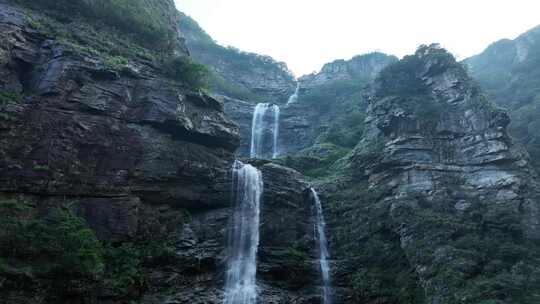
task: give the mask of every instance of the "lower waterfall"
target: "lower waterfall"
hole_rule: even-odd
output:
[[[259,241],[260,203],[263,187],[262,175],[260,171],[254,167],[248,164],[244,164],[239,161],[235,161],[233,168],[233,192],[234,214],[229,236],[229,259],[227,267],[225,289],[225,295],[224,304],[255,304],[257,300],[257,287],[256,283],[257,259],[257,253]]]
[[[325,231],[325,222],[321,203],[320,199],[316,191],[311,187],[311,193],[315,204],[316,212],[316,232],[317,240],[319,247],[319,261],[320,267],[323,286],[323,304],[331,304],[332,302],[331,280],[330,275],[330,270],[328,262],[329,255],[328,250],[328,245],[326,236]]]

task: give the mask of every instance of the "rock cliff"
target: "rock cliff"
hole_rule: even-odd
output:
[[[364,81],[370,81],[376,78],[379,72],[389,64],[398,61],[396,57],[377,52],[364,55],[358,55],[348,60],[338,60],[325,64],[319,72],[303,76],[299,78],[299,81],[303,90],[307,90],[323,86],[330,85],[337,82]]]
[[[367,103],[364,99],[363,89],[370,84],[384,67],[398,59],[378,52],[354,57],[347,61],[342,60],[326,64],[319,73],[303,76],[298,81],[298,97],[296,101],[285,105],[281,105],[280,124],[280,131],[278,144],[280,155],[290,155],[312,147],[327,143],[343,148],[352,148],[359,140],[362,133],[361,122],[364,118]],[[240,149],[236,152],[240,155],[249,155],[251,128],[254,106],[251,101],[244,101],[221,95],[216,98],[223,100],[226,113],[240,126],[241,140]],[[271,139],[272,130],[268,129],[266,133]]]
[[[0,111],[0,303],[8,303],[161,303],[222,303],[229,220],[231,216],[231,169],[239,139],[238,126],[227,117],[219,100],[198,90],[190,78],[188,52],[175,26],[170,35],[175,38],[174,49],[152,49],[135,36],[126,38],[123,29],[111,27],[82,14],[72,19],[63,11],[66,7],[48,6],[39,11],[31,4],[18,5],[11,1],[0,1],[1,104]],[[313,210],[306,183],[297,171],[266,162],[255,162],[262,172],[265,185],[261,218],[261,244],[259,252],[260,301],[266,303],[311,303],[320,297],[318,272],[313,234]],[[178,21],[175,11],[163,10],[173,24]],[[173,7],[171,0],[152,8]],[[68,25],[76,30],[67,32]]]
[[[238,127],[223,114],[222,105],[212,97],[202,94],[178,81],[165,77],[163,70],[152,61],[125,54],[119,66],[110,62],[114,57],[92,49],[92,35],[106,35],[89,31],[92,27],[83,20],[58,20],[33,10],[24,9],[2,2],[0,6],[0,24],[2,45],[1,88],[6,100],[1,105],[0,191],[4,195],[29,202],[43,213],[69,202],[72,210],[84,218],[100,240],[111,244],[156,242],[164,248],[169,232],[179,230],[188,210],[198,210],[202,213],[229,206],[230,181],[229,170],[238,141]],[[139,283],[126,284],[126,290],[106,290],[112,286],[99,287],[100,293],[94,291],[106,281],[91,281],[81,288],[70,290],[59,287],[64,280],[81,281],[75,276],[64,279],[49,272],[42,274],[36,269],[29,269],[27,274],[16,272],[18,261],[7,259],[7,267],[15,269],[2,285],[3,303],[13,303],[34,297],[46,302],[89,301],[83,299],[124,297],[135,291]],[[65,25],[61,22],[69,22],[76,29],[68,41],[57,34]],[[22,284],[25,295],[13,287]],[[183,54],[183,48],[178,48],[176,53]]]
[[[336,260],[334,267],[344,302],[389,303],[533,303],[538,300],[538,265],[540,228],[538,219],[540,208],[536,176],[529,163],[527,154],[514,144],[507,132],[509,121],[507,114],[489,103],[470,79],[465,70],[451,55],[436,45],[420,47],[415,55],[408,56],[382,71],[371,97],[364,138],[347,158],[335,164],[336,175],[321,182],[325,199],[328,203],[331,244]]]
[[[349,60],[339,60],[325,64],[321,70],[317,73],[303,76],[298,79],[299,86],[297,102],[291,104],[283,110],[282,118],[283,132],[281,143],[284,153],[294,153],[313,146],[327,143],[344,148],[353,148],[360,139],[363,129],[358,128],[363,120],[367,106],[367,102],[364,97],[364,90],[377,76],[381,70],[389,64],[395,62],[398,58],[380,53],[370,53],[356,56]]]
[[[212,72],[210,83],[211,90],[216,93],[236,99],[241,99],[251,103],[263,102],[272,103],[286,103],[288,96],[293,93],[295,86],[294,78],[285,63],[275,61],[270,57],[241,51],[232,47],[225,47],[218,44],[189,16],[183,15],[180,25],[183,34],[186,39],[186,43],[194,59],[208,66]]]
[[[261,102],[280,104],[281,109],[279,145],[280,154],[291,154],[332,139],[334,144],[350,148],[357,143],[362,131],[355,128],[362,119],[368,103],[362,100],[362,88],[370,83],[385,66],[397,60],[395,57],[380,53],[374,53],[356,56],[349,60],[338,60],[324,65],[320,72],[300,77],[296,83],[285,65],[267,57],[243,52],[218,45],[193,19],[185,15],[181,27],[191,53],[196,60],[209,66],[212,71],[211,82],[211,90],[225,105],[225,112],[240,126],[241,142],[237,154],[243,156],[249,155],[252,118],[255,104]],[[295,86],[299,96],[296,103],[285,105],[289,97],[295,93]],[[349,128],[345,131],[340,131],[344,125]],[[266,133],[272,136],[270,128]]]
[[[0,255],[0,303],[222,304],[231,216],[231,169],[234,159],[248,153],[254,104],[261,102],[281,104],[279,147],[282,157],[276,161],[242,159],[262,171],[263,185],[257,271],[259,303],[321,303],[322,287],[315,232],[315,211],[309,188],[314,185],[320,194],[327,224],[334,303],[429,304],[531,304],[540,302],[540,187],[528,154],[508,134],[510,117],[491,103],[452,55],[436,45],[420,47],[416,53],[401,60],[377,52],[329,63],[318,73],[298,79],[298,100],[285,104],[297,85],[285,66],[268,58],[218,46],[190,17],[177,13],[171,0],[132,0],[127,7],[123,1],[59,1],[0,0]],[[513,62],[533,58],[534,30],[511,50]],[[199,89],[201,67],[191,57],[210,66],[212,96]]]

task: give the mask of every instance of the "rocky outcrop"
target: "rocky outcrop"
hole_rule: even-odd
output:
[[[181,186],[183,180],[195,187],[205,184],[204,178],[216,185],[216,177],[224,175],[238,141],[237,127],[224,116],[221,104],[213,98],[176,87],[175,83],[160,77],[157,71],[147,66],[133,62],[128,75],[106,68],[100,58],[73,54],[56,41],[28,28],[21,14],[5,5],[1,8],[6,17],[1,25],[7,60],[2,72],[13,76],[3,83],[3,89],[13,88],[17,94],[25,95],[19,102],[3,104],[2,139],[2,181],[0,189],[7,192],[26,192],[47,195],[65,195],[115,197],[137,195],[149,201],[174,202],[184,206],[219,200],[220,194],[210,199],[216,189],[200,189],[196,195],[183,189],[192,187]],[[201,179],[200,183],[193,180],[194,175]]]
[[[375,52],[356,56],[349,60],[338,60],[325,64],[319,72],[303,76],[299,78],[302,90],[304,91],[331,84],[336,82],[361,81],[369,81],[375,79],[379,72],[389,64],[398,61],[396,57],[387,55],[382,53]]]
[[[415,55],[407,57],[384,70],[376,84],[377,88],[370,103],[366,125],[366,135],[347,162],[341,164],[348,173],[322,186],[329,206],[332,247],[338,256],[337,277],[349,277],[357,301],[384,303],[478,303],[484,301],[499,303],[531,303],[535,301],[528,288],[538,290],[537,279],[531,285],[524,279],[527,273],[538,273],[540,265],[535,260],[540,254],[537,241],[540,236],[539,215],[540,206],[536,176],[528,163],[528,157],[507,135],[509,119],[505,112],[492,106],[482,95],[463,69],[446,51],[435,46],[420,47]],[[494,287],[503,280],[511,280],[512,284]]]

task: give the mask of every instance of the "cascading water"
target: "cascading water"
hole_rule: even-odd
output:
[[[300,87],[300,83],[298,82],[295,90],[293,94],[289,98],[287,104],[291,104],[296,102],[298,99]]]
[[[317,239],[319,247],[319,258],[321,274],[323,286],[323,304],[332,304],[332,299],[330,271],[328,261],[329,255],[328,250],[328,246],[325,231],[325,222],[321,202],[319,197],[316,191],[311,187],[311,193],[315,204],[316,214],[316,231]]]
[[[279,152],[278,149],[279,126],[280,110],[279,106],[275,105],[273,107],[274,116],[273,137],[273,151],[272,158],[276,158],[277,157]]]
[[[256,272],[257,268],[256,261],[259,239],[260,203],[263,187],[262,175],[260,171],[251,165],[235,161],[233,168],[233,192],[234,214],[229,236],[229,248],[230,252],[226,277],[224,304],[255,304],[257,297]]]
[[[279,121],[280,111],[279,106],[266,103],[258,103],[254,110],[252,122],[252,129],[250,151],[250,158],[261,158],[271,153],[273,159],[278,156]],[[273,140],[272,141],[272,151],[265,150],[265,144],[269,138],[265,137],[266,132],[271,126]],[[273,116],[272,120],[268,120],[268,113],[270,109]]]

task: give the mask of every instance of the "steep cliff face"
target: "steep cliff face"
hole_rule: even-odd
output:
[[[338,60],[324,65],[320,72],[300,77],[298,81],[299,85],[297,102],[290,104],[283,112],[283,134],[282,145],[285,153],[298,152],[315,144],[328,143],[344,148],[352,148],[360,139],[363,130],[358,127],[363,121],[367,104],[364,98],[364,90],[376,77],[383,68],[397,60],[395,57],[380,53],[371,53],[356,56],[349,60]]]
[[[0,76],[0,174],[0,303],[126,303],[132,301],[143,303],[222,303],[227,254],[227,237],[231,215],[231,167],[239,140],[238,126],[224,115],[222,102],[196,89],[190,78],[186,48],[176,30],[171,32],[178,47],[161,51],[147,47],[134,38],[124,38],[125,32],[78,15],[73,20],[59,7],[45,7],[43,13],[32,6],[22,6],[0,1]],[[266,162],[257,162],[265,183],[261,214],[261,243],[259,250],[260,301],[266,303],[312,303],[320,298],[318,266],[313,237],[313,211],[306,184],[299,172]],[[177,16],[169,11],[163,11],[173,23]],[[171,9],[173,2],[166,1],[160,4]],[[185,63],[176,67],[168,62]]]
[[[155,254],[141,253],[153,244],[167,251],[182,223],[189,221],[188,212],[197,213],[197,217],[210,216],[230,204],[230,181],[229,170],[238,141],[238,127],[223,114],[222,103],[195,90],[181,81],[167,78],[155,61],[127,53],[111,55],[92,48],[112,42],[122,45],[128,40],[116,40],[114,29],[100,28],[101,32],[91,32],[92,26],[84,21],[56,19],[29,9],[24,9],[2,2],[0,6],[1,74],[0,88],[3,97],[0,114],[0,193],[17,201],[27,203],[40,214],[45,215],[69,202],[69,209],[84,218],[100,239],[112,246],[105,258],[113,259],[122,247],[133,256],[134,265],[124,266],[126,259],[106,264],[105,274],[100,273],[98,261],[93,267],[93,278],[79,275],[62,275],[77,269],[42,270],[24,264],[30,260],[43,260],[42,267],[47,268],[48,254],[27,259],[6,247],[2,247],[1,297],[5,303],[27,302],[34,298],[43,303],[82,302],[92,298],[111,299],[134,296],[142,290],[142,267],[147,268],[146,273],[162,276],[163,264]],[[101,248],[96,245],[87,250],[95,250],[95,262],[101,258]],[[67,37],[61,35],[67,26],[64,21],[76,30]],[[160,279],[148,274],[150,287]],[[179,254],[168,251],[166,258],[177,259]],[[184,278],[194,278],[197,273],[185,273]],[[174,52],[184,56],[182,47]],[[102,38],[98,43],[92,44],[96,38]],[[31,226],[21,226],[24,232]],[[116,262],[120,270],[113,268]],[[139,47],[134,43],[129,48]]]
[[[362,120],[367,104],[362,98],[362,89],[373,80],[382,68],[397,60],[395,57],[379,53],[356,56],[349,60],[339,60],[326,64],[319,73],[303,76],[296,82],[284,64],[276,62],[270,58],[220,46],[192,19],[186,16],[181,24],[181,28],[193,57],[200,62],[208,65],[213,72],[211,78],[211,90],[225,105],[225,112],[240,126],[241,142],[237,154],[243,156],[249,155],[252,120],[255,104],[262,102],[279,104],[281,108],[280,129],[278,148],[281,155],[295,153],[319,143],[329,142],[340,147],[352,148],[358,141],[362,130],[357,127]],[[296,91],[298,95],[297,102],[285,104]],[[273,131],[269,129],[265,133],[270,139]]]
[[[505,112],[494,107],[485,99],[464,70],[449,53],[435,46],[419,48],[415,55],[409,56],[383,70],[376,83],[368,111],[365,136],[348,159],[342,161],[335,168],[339,173],[328,182],[321,183],[328,206],[331,246],[337,260],[335,266],[338,286],[343,287],[341,294],[347,303],[535,303],[538,299],[540,265],[538,241],[540,237],[538,187],[535,174],[529,165],[527,155],[514,144],[507,133],[509,119]]]
[[[189,16],[183,15],[180,27],[194,59],[208,66],[213,71],[210,81],[210,85],[213,92],[252,103],[262,102],[273,103],[285,103],[289,95],[293,93],[295,85],[293,76],[284,63],[276,61],[270,57],[241,51],[233,48],[220,46]]]
[[[540,149],[540,139],[535,131],[540,125],[539,115],[540,111],[540,76],[538,67],[540,67],[540,57],[537,51],[540,46],[540,26],[525,33],[514,40],[501,40],[491,45],[482,53],[465,60],[473,77],[478,81],[496,104],[508,109],[512,120],[510,132],[518,141],[524,144],[531,155],[535,168],[539,169]]]
[[[2,36],[5,63],[1,74],[12,76],[2,81],[3,89],[19,96],[3,104],[2,139],[2,191],[23,191],[48,195],[115,196],[137,195],[149,200],[156,199],[196,205],[208,199],[180,190],[182,181],[189,182],[194,172],[185,169],[190,167],[201,169],[199,177],[206,178],[208,182],[213,178],[226,175],[213,170],[224,171],[238,142],[238,131],[236,126],[223,115],[221,103],[162,76],[159,70],[136,60],[131,61],[120,71],[106,66],[102,57],[72,51],[60,42],[28,27],[25,15],[6,5],[2,5]],[[214,193],[209,189],[199,192]],[[203,166],[209,159],[214,161]]]
[[[258,161],[253,164],[261,170],[264,183],[261,209],[260,244],[258,250],[257,274],[258,298],[259,303],[312,303],[320,298],[318,267],[313,236],[313,220],[312,203],[307,193],[307,186],[299,172],[264,161]],[[142,303],[195,303],[216,304],[223,303],[223,291],[226,266],[226,259],[229,250],[227,241],[232,217],[230,208],[222,208],[211,211],[193,213],[191,221],[183,225],[175,240],[177,253],[172,260],[165,261],[167,265],[166,269],[152,268],[149,273],[151,288],[142,298]]]

